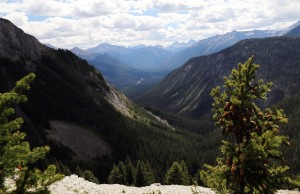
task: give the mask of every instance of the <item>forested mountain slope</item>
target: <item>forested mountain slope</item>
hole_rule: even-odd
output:
[[[100,73],[92,66],[69,51],[60,49],[55,50],[40,44],[38,40],[31,36],[26,34],[7,20],[0,18],[0,92],[5,92],[12,88],[15,82],[30,72],[36,73],[36,78],[27,94],[29,101],[17,107],[17,114],[25,119],[25,123],[22,128],[28,134],[27,138],[33,146],[48,144],[52,147],[50,156],[47,161],[57,164],[62,171],[74,171],[77,165],[84,169],[92,170],[101,181],[106,180],[114,162],[125,159],[127,155],[134,161],[139,159],[150,162],[157,178],[161,179],[165,171],[173,161],[185,160],[191,172],[195,173],[204,162],[213,161],[213,157],[216,153],[216,147],[211,143],[206,143],[206,137],[197,134],[175,129],[155,116],[136,105],[129,100],[121,93],[111,88],[106,82]],[[202,154],[201,150],[208,151]]]
[[[266,105],[273,104],[300,92],[300,85],[299,81],[300,69],[300,38],[292,37],[273,37],[275,38],[254,39],[244,40],[232,46],[217,53],[206,56],[197,57],[190,60],[181,67],[172,72],[155,88],[143,97],[142,102],[148,105],[181,114],[198,118],[210,112],[212,99],[209,94],[212,88],[223,83],[223,77],[228,75],[233,67],[249,58],[252,54],[255,56],[254,62],[260,64],[261,68],[258,76],[266,81],[272,81],[274,84]]]

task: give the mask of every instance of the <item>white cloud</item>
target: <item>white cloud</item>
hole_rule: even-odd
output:
[[[25,11],[31,14],[47,16],[53,17],[64,16],[68,16],[71,14],[72,8],[73,7],[71,4],[61,1],[47,1],[29,0],[24,0],[22,7]]]
[[[300,0],[243,0],[239,1],[233,0],[209,0],[205,1],[175,0],[54,0],[23,0],[11,2],[0,0],[0,15],[10,20],[26,32],[35,36],[43,42],[47,42],[59,47],[70,48],[77,46],[85,48],[93,46],[105,42],[113,44],[127,45],[136,44],[161,44],[166,45],[173,41],[187,41],[190,39],[200,39],[234,30],[269,29],[281,29],[293,24],[300,19]]]
[[[28,22],[28,18],[25,12],[12,12],[7,14],[6,13],[5,18],[6,18],[13,22],[16,25],[21,27],[26,25]]]

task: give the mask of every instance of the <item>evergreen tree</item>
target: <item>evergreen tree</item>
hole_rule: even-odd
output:
[[[108,179],[108,183],[111,184],[122,184],[123,182],[123,177],[119,170],[119,169],[114,163],[113,167],[112,171],[111,171],[109,176]]]
[[[221,148],[222,156],[218,157],[216,166],[205,165],[206,170],[201,171],[201,177],[207,185],[222,193],[273,193],[290,180],[285,173],[288,167],[281,164],[282,156],[281,145],[285,144],[289,145],[288,137],[279,134],[280,125],[288,121],[282,110],[266,108],[265,110],[261,110],[256,104],[258,102],[262,103],[266,98],[268,92],[270,92],[271,83],[264,84],[262,80],[256,80],[256,72],[259,68],[259,65],[253,63],[253,56],[243,64],[238,64],[238,69],[233,69],[229,77],[225,77],[224,91],[221,91],[219,86],[212,90],[211,94],[214,99],[213,106],[214,118],[216,125],[221,127],[221,133],[224,137],[228,136],[227,140],[223,140]]]
[[[84,175],[84,173],[82,169],[78,166],[77,166],[75,170],[75,174],[79,176],[79,177],[83,177]]]
[[[122,177],[122,180],[120,184],[126,185],[127,183],[127,176],[125,164],[121,161],[119,161],[118,166],[117,166],[120,173]]]
[[[150,185],[155,182],[155,177],[153,171],[149,162],[148,160],[145,164],[145,174],[147,183],[145,184]]]
[[[59,179],[63,176],[56,174],[56,167],[53,165],[49,165],[47,169],[43,172],[35,168],[34,167],[34,163],[44,158],[46,153],[51,149],[48,146],[38,147],[31,149],[29,143],[23,140],[27,134],[19,131],[23,121],[22,117],[13,119],[15,111],[13,107],[19,103],[27,101],[27,97],[22,94],[25,90],[29,90],[30,88],[29,84],[34,80],[35,76],[32,72],[16,83],[15,87],[10,91],[6,93],[0,93],[0,193],[6,192],[23,193],[28,191],[29,189],[35,192],[46,192],[47,190],[46,186]],[[5,184],[5,180],[12,180],[15,184],[15,189],[9,188],[9,186]]]
[[[136,168],[135,181],[135,186],[139,187],[144,186],[146,186],[146,182],[147,182],[145,174],[146,174],[145,171],[144,164],[143,162],[138,160]]]
[[[178,162],[174,162],[170,168],[167,172],[165,178],[165,183],[168,185],[174,184],[179,185],[187,185],[188,183],[186,179],[186,174],[184,174],[184,173],[181,166]]]
[[[189,185],[191,181],[190,182],[190,177],[187,166],[186,165],[184,161],[181,161],[180,165],[183,173],[183,185]]]
[[[85,170],[84,173],[83,179],[84,177],[84,179],[94,183],[99,184],[99,180],[95,176],[92,171],[88,170]]]
[[[134,168],[131,161],[129,157],[127,156],[125,164],[126,168],[126,177],[127,185],[134,185]]]

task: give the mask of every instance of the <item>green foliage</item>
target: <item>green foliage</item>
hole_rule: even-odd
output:
[[[147,186],[155,182],[155,179],[149,163],[148,162],[144,163],[143,161],[138,161],[137,163],[135,177],[135,186],[139,187],[143,186]]]
[[[99,181],[95,176],[92,171],[88,170],[85,170],[84,173],[83,179],[84,177],[84,179],[94,183],[99,184]]]
[[[224,91],[222,93],[220,87],[215,88],[210,92],[214,99],[213,106],[214,118],[216,125],[221,127],[221,134],[229,140],[223,140],[221,148],[222,156],[218,158],[216,166],[205,165],[206,170],[201,171],[201,177],[207,185],[222,193],[273,193],[278,189],[283,187],[290,182],[290,178],[285,174],[289,167],[279,164],[283,160],[281,148],[283,143],[289,145],[288,137],[279,134],[280,125],[288,121],[282,110],[277,108],[261,110],[256,104],[266,100],[267,94],[270,90],[272,83],[264,84],[262,80],[256,80],[256,72],[259,68],[259,65],[253,63],[253,56],[243,64],[238,64],[238,69],[233,69],[229,77],[225,77]]]
[[[126,185],[127,183],[127,173],[125,164],[121,161],[120,161],[117,167],[118,168],[120,173],[122,177],[122,179],[120,183],[121,184]]]
[[[50,149],[48,146],[38,147],[31,149],[29,143],[23,140],[27,134],[19,131],[23,122],[23,118],[14,118],[13,114],[15,113],[14,105],[27,101],[27,97],[22,94],[25,90],[29,90],[30,88],[29,84],[34,80],[35,74],[31,73],[18,81],[17,81],[15,86],[11,91],[4,93],[0,93],[0,192],[9,192],[24,193],[30,190],[34,192],[41,192],[47,190],[46,186],[57,180],[62,178],[62,175],[56,174],[56,167],[53,165],[49,165],[47,169],[43,172],[33,167],[34,163],[44,158],[46,154]],[[4,182],[11,179],[14,185],[5,185]],[[15,190],[11,188],[15,186]]]
[[[78,165],[75,170],[75,174],[79,176],[79,177],[83,177],[84,176],[84,172],[82,170]]]
[[[180,185],[187,185],[190,183],[189,179],[189,175],[185,164],[183,160],[180,164],[178,162],[174,162],[170,168],[167,172],[165,176],[165,183],[169,185],[173,184]]]
[[[123,181],[123,176],[120,172],[119,168],[114,164],[113,167],[112,171],[111,171],[109,176],[108,179],[108,183],[111,184],[122,184],[124,180]]]
[[[183,184],[184,185],[189,185],[191,181],[191,178],[189,174],[188,169],[185,162],[183,161],[181,161],[180,166],[182,170],[183,176],[183,181],[184,179]]]
[[[98,184],[99,182],[98,178],[96,177],[95,176],[93,172],[89,170],[87,170],[83,171],[78,165],[75,170],[75,174],[79,176],[80,177],[81,177],[88,181]]]
[[[151,184],[155,181],[155,177],[152,169],[149,162],[139,161],[137,163],[136,167],[132,164],[130,158],[128,157],[127,156],[125,164],[121,161],[119,161],[118,165],[113,164],[113,168],[111,171],[108,179],[108,183],[113,184],[120,184],[132,186],[146,186]]]
[[[126,170],[126,181],[127,185],[133,185],[134,183],[134,177],[135,173],[134,170],[134,166],[133,166],[131,161],[129,157],[127,157],[125,162]]]

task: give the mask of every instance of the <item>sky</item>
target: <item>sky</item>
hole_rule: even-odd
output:
[[[99,44],[106,43],[125,46],[130,46],[142,44],[149,45],[159,45],[168,46],[174,41],[185,42],[191,39],[199,40],[219,34],[223,34],[235,30],[243,31],[256,29],[265,30],[276,30],[286,28],[300,20],[300,0],[0,0],[0,17],[8,19],[26,32],[34,36],[43,43],[47,43],[60,48],[66,48],[70,49],[76,46],[84,49],[93,47]]]

